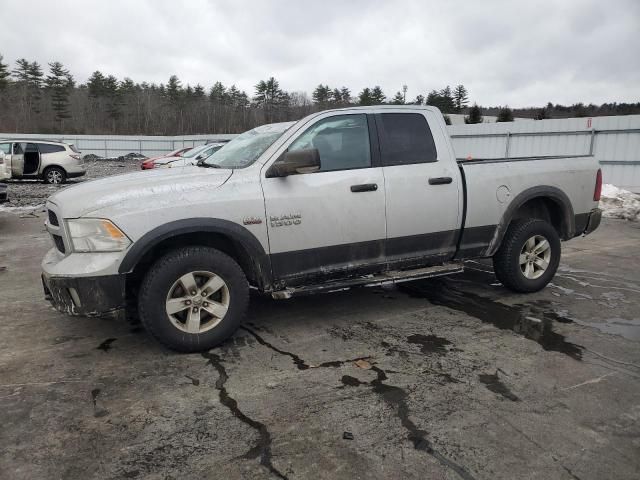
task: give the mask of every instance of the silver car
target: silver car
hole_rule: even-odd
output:
[[[155,162],[155,168],[167,168],[182,167],[190,165],[195,165],[199,162],[209,158],[212,154],[216,152],[227,143],[219,142],[217,143],[212,143],[196,147],[183,155],[182,157],[169,157],[160,159]]]
[[[64,183],[66,179],[86,175],[86,170],[80,152],[72,145],[54,141],[26,139],[12,139],[8,140],[0,140],[0,151],[4,156],[5,169],[13,179],[42,179],[45,183],[54,184]]]

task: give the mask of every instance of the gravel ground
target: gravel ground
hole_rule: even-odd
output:
[[[85,163],[88,172],[85,176],[68,180],[64,185],[48,185],[39,180],[11,180],[7,181],[8,187],[9,201],[0,208],[0,210],[5,209],[11,209],[15,207],[30,209],[35,209],[44,204],[47,198],[55,193],[60,189],[93,179],[140,170],[140,160],[90,160]]]

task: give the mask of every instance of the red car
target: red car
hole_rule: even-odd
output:
[[[186,148],[182,148],[166,154],[157,157],[149,158],[143,161],[141,165],[141,169],[145,170],[146,169],[153,169],[155,166],[155,161],[163,158],[172,157],[181,157],[183,154],[192,149],[192,147],[188,147]]]

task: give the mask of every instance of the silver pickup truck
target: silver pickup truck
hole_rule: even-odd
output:
[[[380,106],[340,109],[313,114],[297,122],[266,125],[241,134],[197,166],[141,172],[88,182],[61,191],[49,198],[47,227],[54,245],[42,262],[45,295],[59,310],[72,314],[96,315],[133,307],[148,331],[166,346],[183,352],[209,349],[232,335],[245,316],[251,287],[280,299],[295,295],[416,279],[460,272],[466,259],[492,257],[496,275],[505,287],[520,292],[540,291],[553,277],[560,261],[561,241],[591,232],[600,224],[599,198],[602,178],[595,158],[527,158],[457,161],[441,114],[436,108],[413,106]]]

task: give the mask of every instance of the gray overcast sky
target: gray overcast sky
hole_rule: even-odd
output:
[[[439,1],[325,0],[313,1],[255,0],[187,1],[149,0],[131,1],[0,0],[0,14],[4,20],[0,32],[0,53],[11,66],[20,56],[43,63],[59,59],[81,83],[95,70],[138,81],[164,82],[174,73],[186,84],[210,86],[216,80],[245,89],[251,96],[256,81],[274,75],[285,90],[311,92],[318,83],[349,87],[355,95],[365,86],[381,85],[389,98],[406,83],[409,97],[448,85],[465,84],[472,100],[484,105],[537,106],[550,102],[568,104],[576,102],[640,101],[640,0],[470,1]]]

